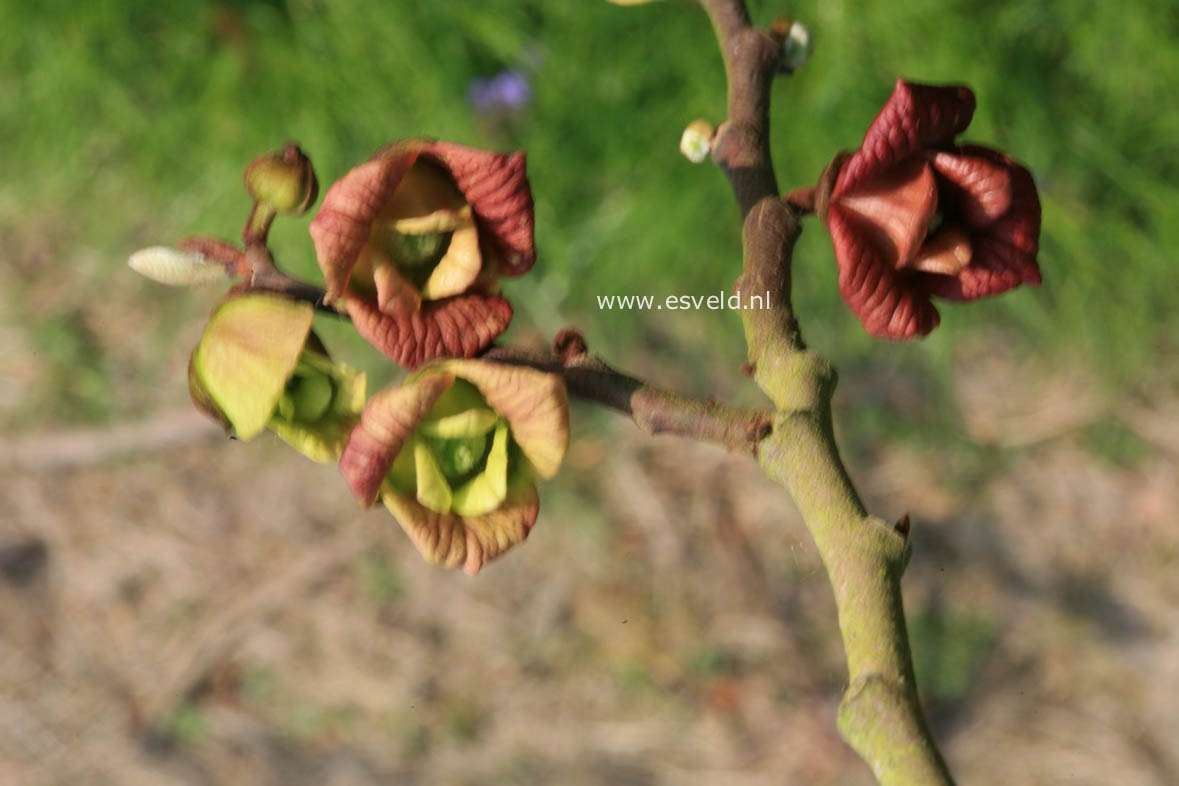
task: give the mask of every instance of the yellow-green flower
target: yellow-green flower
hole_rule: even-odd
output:
[[[272,294],[248,294],[229,297],[215,309],[189,361],[190,393],[197,406],[222,422],[238,439],[249,440],[268,428],[297,450],[317,462],[328,463],[338,459],[364,405],[365,375],[333,361],[311,329],[313,306]]]
[[[568,398],[561,377],[524,367],[479,360],[454,360],[430,364],[400,386],[379,393],[369,402],[342,455],[340,468],[356,495],[368,506],[381,498],[428,561],[475,572],[487,561],[526,538],[537,516],[539,504],[533,477],[552,477],[558,470],[568,443]]]

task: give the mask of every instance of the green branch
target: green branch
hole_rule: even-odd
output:
[[[919,702],[904,618],[900,581],[910,553],[907,524],[894,526],[867,513],[842,464],[832,429],[831,400],[838,376],[830,363],[806,349],[791,304],[791,258],[800,229],[798,209],[780,199],[769,151],[769,100],[781,42],[768,31],[752,27],[743,0],[701,0],[716,30],[728,77],[729,113],[713,144],[713,158],[727,175],[743,217],[744,262],[737,291],[776,293],[773,309],[741,312],[754,379],[776,406],[773,429],[761,443],[758,459],[766,474],[789,489],[818,548],[835,594],[850,683],[841,704],[838,723],[842,735],[868,764],[882,786],[936,786],[953,781],[932,737]]]

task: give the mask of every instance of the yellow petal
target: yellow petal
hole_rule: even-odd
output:
[[[463,516],[478,516],[486,514],[500,507],[507,495],[508,453],[509,437],[507,423],[502,421],[496,429],[491,449],[487,457],[484,471],[480,473],[455,490],[453,495],[452,510]]]
[[[475,223],[471,207],[467,204],[456,214],[457,223],[445,254],[435,267],[422,289],[422,296],[427,299],[438,299],[459,294],[467,290],[478,276],[482,265],[477,227]]]
[[[481,360],[466,360],[454,359],[441,362],[438,366],[474,384],[492,409],[508,421],[512,437],[520,447],[524,455],[542,477],[549,478],[557,472],[568,444],[569,432],[568,398],[564,382],[559,376],[524,367]]]
[[[194,352],[192,363],[195,376],[204,391],[233,427],[239,439],[250,440],[266,427],[302,352],[311,328],[313,309],[310,304],[272,295],[256,295],[234,296],[221,304],[211,317]]]
[[[476,408],[452,415],[426,421],[418,429],[419,433],[429,437],[445,439],[458,438],[469,438],[485,434],[495,427],[499,418],[493,411],[487,408]]]
[[[430,234],[452,232],[460,225],[459,212],[448,208],[438,210],[426,215],[403,218],[393,222],[393,230],[403,234]]]
[[[417,312],[421,303],[421,296],[412,282],[404,276],[393,261],[383,253],[370,247],[367,256],[373,267],[373,278],[376,288],[378,308],[381,312],[392,315]]]
[[[454,211],[465,205],[465,199],[447,172],[440,166],[426,159],[418,158],[399,183],[380,213],[381,218],[394,222],[409,219],[426,217],[441,211]]]
[[[415,437],[413,443],[413,451],[417,486],[416,495],[418,502],[430,510],[441,513],[450,512],[452,503],[452,491],[433,454],[425,441]]]
[[[268,426],[277,436],[298,452],[318,463],[335,463],[339,458],[347,442],[352,423],[336,419],[312,425],[297,423],[277,418],[270,420]]]

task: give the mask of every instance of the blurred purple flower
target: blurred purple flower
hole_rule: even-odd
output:
[[[527,105],[531,97],[531,89],[527,77],[519,71],[512,69],[506,69],[491,77],[473,80],[469,88],[468,97],[471,104],[480,112],[485,113],[500,110],[518,110]]]

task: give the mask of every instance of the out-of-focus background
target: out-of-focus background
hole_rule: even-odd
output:
[[[739,267],[737,215],[721,173],[677,154],[679,131],[695,116],[721,118],[724,73],[706,17],[689,1],[623,8],[592,0],[441,2],[242,0],[164,4],[135,0],[0,2],[0,784],[284,784],[871,784],[871,775],[833,730],[845,674],[829,588],[813,547],[785,492],[764,480],[751,462],[674,438],[644,438],[628,422],[579,405],[565,471],[542,489],[542,515],[530,539],[474,579],[426,566],[386,512],[361,513],[333,469],[311,464],[268,437],[247,444],[225,440],[187,406],[186,360],[218,291],[164,289],[125,268],[130,251],[197,232],[236,237],[249,206],[239,176],[250,158],[293,138],[312,156],[324,186],[387,141],[415,134],[528,153],[541,258],[529,276],[505,284],[518,309],[508,339],[535,345],[572,322],[610,362],[682,390],[756,405],[759,393],[737,373],[744,349],[734,312],[599,311],[596,295],[703,295],[729,289]],[[783,187],[811,182],[838,148],[855,146],[897,78],[972,84],[980,106],[966,138],[1008,150],[1035,172],[1043,200],[1042,287],[943,311],[943,325],[927,340],[899,346],[869,339],[838,299],[829,239],[809,221],[795,257],[795,301],[809,342],[841,369],[836,412],[848,466],[874,513],[914,516],[915,550],[904,585],[921,689],[939,738],[962,781],[977,784],[1179,784],[1179,528],[1179,99],[1179,8],[1172,2],[764,2],[751,5],[759,22],[787,13],[809,25],[816,53],[799,74],[774,88],[774,150]],[[306,217],[276,223],[274,250],[291,272],[315,275]],[[328,319],[319,327],[333,350],[367,369],[375,387],[394,374]]]

